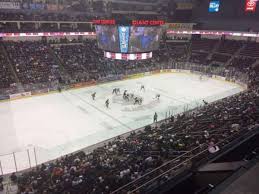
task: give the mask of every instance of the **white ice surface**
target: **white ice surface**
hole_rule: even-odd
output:
[[[203,99],[210,102],[239,92],[243,90],[239,85],[223,81],[212,79],[200,81],[199,76],[195,75],[180,73],[169,73],[150,76],[137,79],[113,82],[85,88],[66,91],[63,92],[0,103],[0,163],[4,173],[8,173],[15,170],[14,155],[9,153],[15,152],[15,157],[18,169],[21,170],[29,167],[29,158],[32,166],[35,165],[34,147],[38,163],[44,162],[75,151],[129,131],[146,125],[152,123],[154,111],[158,113],[158,119],[164,119],[167,114],[175,114],[194,107],[201,103]],[[121,96],[112,95],[112,89],[116,87],[120,88],[122,94],[125,89],[144,98],[143,105],[134,105],[123,101]],[[110,108],[106,109],[104,101],[109,98],[110,100]],[[92,92],[97,92],[95,102],[91,98]],[[140,91],[141,84],[145,86],[146,92]],[[161,95],[159,102],[155,98],[156,93]]]

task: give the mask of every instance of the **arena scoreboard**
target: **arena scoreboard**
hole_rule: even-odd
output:
[[[126,21],[106,20],[93,20],[93,24],[95,24],[97,42],[99,48],[105,52],[105,57],[111,58],[120,59],[132,60],[145,59],[152,57],[151,52],[159,49],[160,40],[162,36],[162,27],[160,27],[166,23],[162,20],[130,20]],[[118,56],[118,58],[115,57]]]

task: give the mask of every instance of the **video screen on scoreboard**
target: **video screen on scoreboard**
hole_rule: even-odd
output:
[[[97,38],[98,46],[100,49],[109,51],[120,52],[119,45],[119,36],[117,26],[101,25],[97,25],[96,28],[96,34]]]
[[[218,12],[219,10],[220,5],[220,1],[218,0],[211,0],[209,4],[209,12]]]
[[[129,47],[129,52],[132,53],[141,52],[145,52],[149,51],[156,50],[159,48],[160,39],[162,30],[161,27],[139,27],[133,26],[130,28]]]
[[[96,25],[96,32],[98,47],[103,50],[108,51],[120,53],[133,53],[146,52],[156,50],[159,48],[161,33],[162,35],[162,28],[158,26],[147,27],[135,26],[118,26],[100,25]]]

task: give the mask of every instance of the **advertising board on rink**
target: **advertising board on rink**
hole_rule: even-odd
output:
[[[25,92],[21,93],[11,94],[9,95],[10,99],[17,99],[25,97],[31,96],[31,92]]]

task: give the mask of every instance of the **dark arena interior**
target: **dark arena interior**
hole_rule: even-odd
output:
[[[250,194],[259,194],[259,15],[259,0],[48,0],[0,0],[0,7],[0,194]]]

